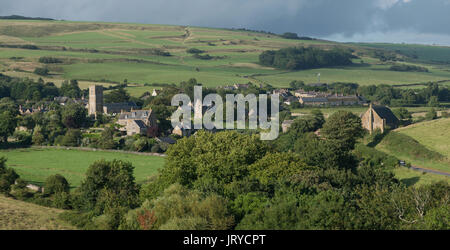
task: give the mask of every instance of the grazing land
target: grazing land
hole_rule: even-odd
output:
[[[405,134],[413,138],[423,145],[430,149],[440,153],[450,158],[450,117],[445,119],[440,119],[414,124],[413,125],[397,129],[396,131],[400,133]]]
[[[354,82],[361,85],[374,84],[400,85],[406,89],[410,85],[416,88],[417,84],[433,81],[450,81],[450,67],[446,63],[450,61],[450,47],[381,44],[362,44],[342,43],[320,40],[300,40],[286,39],[274,34],[241,30],[204,28],[198,27],[162,25],[77,22],[61,21],[15,20],[0,20],[0,72],[9,75],[40,78],[32,72],[37,67],[49,67],[50,73],[44,81],[52,81],[59,85],[63,80],[76,79],[80,81],[80,86],[85,88],[94,81],[107,86],[124,81],[135,84],[130,91],[133,96],[138,96],[147,91],[153,90],[152,86],[144,86],[145,83],[175,83],[195,77],[200,83],[211,87],[251,82],[258,84],[269,84],[275,87],[287,87],[292,80],[302,80],[307,83],[317,82],[317,74],[321,73],[321,82]],[[259,65],[259,55],[264,51],[299,46],[323,48],[327,49],[337,46],[352,50],[357,59],[353,59],[353,65],[348,66],[294,71],[276,69]],[[373,55],[373,51],[385,51],[396,54],[404,62],[427,68],[430,72],[398,72],[390,70],[392,62],[381,60]],[[62,63],[41,64],[38,59],[44,56],[58,58]],[[186,51],[193,48],[203,51],[202,55],[210,57],[196,57]]]
[[[441,181],[445,182],[450,183],[450,178],[446,176],[439,175],[430,173],[425,173],[418,171],[417,171],[403,167],[398,167],[393,170],[393,172],[398,179],[405,184],[409,186],[413,186],[427,185]]]
[[[0,230],[52,230],[77,229],[68,223],[60,220],[58,216],[63,210],[41,206],[18,200],[17,200],[0,195]]]
[[[8,159],[7,166],[14,168],[21,177],[27,181],[41,186],[49,175],[60,174],[64,176],[72,187],[78,187],[83,179],[86,171],[93,162],[101,159],[110,160],[116,159],[131,162],[135,168],[134,173],[137,182],[141,183],[145,181],[154,174],[164,165],[165,159],[159,156],[151,156],[122,153],[95,151],[70,150],[62,149],[41,149],[32,148],[28,149],[19,149],[4,151],[0,151],[0,157],[3,156]]]
[[[392,155],[400,159],[408,162],[417,167],[428,168],[450,173],[450,162],[448,141],[450,141],[449,126],[450,119],[441,119],[419,123],[393,131],[386,135],[376,147],[377,149]]]

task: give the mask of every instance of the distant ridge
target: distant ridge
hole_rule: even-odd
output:
[[[17,15],[11,15],[9,16],[0,16],[0,19],[6,19],[23,20],[44,20],[51,21],[56,20],[51,18],[34,17],[28,17]]]

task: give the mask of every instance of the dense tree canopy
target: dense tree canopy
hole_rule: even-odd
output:
[[[276,51],[271,50],[263,52],[259,57],[259,61],[261,65],[290,70],[296,70],[316,68],[335,66],[339,66],[350,65],[351,63],[352,54],[345,50],[336,48],[331,50],[325,50],[314,48],[286,48]]]

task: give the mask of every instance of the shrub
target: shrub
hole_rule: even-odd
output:
[[[187,49],[186,52],[192,54],[200,54],[204,52],[205,51],[195,48],[189,48],[191,49]]]
[[[133,147],[134,145],[134,150],[139,152],[143,152],[147,150],[148,146],[147,139],[145,137],[141,137],[143,138],[140,138],[134,142]]]
[[[16,131],[13,136],[18,142],[19,144],[24,146],[31,145],[32,141],[32,137],[30,133],[22,131]]]
[[[159,144],[156,144],[151,147],[151,152],[154,153],[158,153],[162,152],[161,148]]]
[[[42,128],[40,126],[36,126],[34,129],[34,131],[32,137],[32,143],[36,145],[40,145],[44,144],[45,140],[45,137]]]
[[[209,54],[202,55],[198,54],[194,54],[193,57],[198,59],[205,60],[210,60],[214,58],[214,57],[209,55]]]
[[[45,76],[46,76],[50,73],[49,72],[48,68],[35,68],[34,73],[38,75]]]
[[[19,175],[11,168],[7,168],[5,162],[6,164],[6,158],[2,157],[0,157],[0,192],[3,193],[8,193],[11,189],[11,187],[19,177]]]
[[[62,63],[62,60],[58,59],[59,58],[47,57],[40,57],[39,60],[40,63],[50,64],[57,63]]]
[[[80,130],[76,129],[69,129],[64,136],[61,141],[61,145],[74,147],[79,146],[81,141],[82,137]]]
[[[66,192],[57,192],[52,196],[53,204],[54,207],[62,209],[69,209],[71,208],[70,201],[70,193]]]
[[[61,175],[57,174],[55,175],[49,176],[46,180],[44,186],[44,194],[49,195],[50,195],[62,192],[68,193],[70,189],[70,187],[68,181]]]

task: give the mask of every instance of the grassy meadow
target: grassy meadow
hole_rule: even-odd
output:
[[[399,167],[392,170],[395,175],[397,179],[398,179],[403,183],[409,186],[415,185],[418,186],[422,185],[426,185],[441,181],[448,182],[450,182],[450,177],[435,174],[431,173],[426,173],[410,169],[403,167]]]
[[[433,81],[450,80],[450,69],[449,65],[430,63],[435,55],[442,62],[450,59],[450,48],[427,46],[412,49],[406,45],[348,44],[341,44],[329,41],[317,40],[294,40],[282,38],[276,35],[250,31],[167,25],[54,21],[38,21],[0,20],[0,72],[4,74],[39,78],[32,73],[34,68],[47,66],[52,74],[44,79],[58,84],[65,79],[75,79],[82,80],[81,87],[85,88],[94,81],[107,85],[110,81],[121,82],[125,79],[141,86],[132,90],[132,96],[138,96],[147,91],[152,91],[152,87],[143,86],[144,83],[175,83],[195,77],[200,83],[211,87],[249,82],[270,84],[276,87],[287,87],[292,80],[302,80],[308,83],[317,82],[316,74],[321,72],[321,82],[355,82],[361,84],[409,84]],[[396,49],[400,48],[408,53],[418,50],[419,61],[414,63],[428,68],[430,72],[396,72],[388,70],[391,64],[366,55],[354,60],[353,66],[305,70],[293,72],[258,66],[258,55],[264,51],[296,46],[313,46],[323,48],[330,48],[337,45],[352,49],[357,53],[366,52],[375,49]],[[191,48],[197,48],[214,57],[210,60],[197,59],[185,51]],[[49,56],[61,59],[63,63],[45,65],[37,61],[41,56]],[[18,45],[34,45],[39,49],[10,48]],[[168,52],[171,56],[162,56],[154,50]]]
[[[83,179],[86,171],[93,162],[101,159],[110,160],[116,159],[131,162],[135,168],[134,173],[137,182],[141,183],[157,172],[157,170],[163,166],[165,161],[164,157],[111,152],[71,150],[61,149],[49,149],[27,148],[29,149],[0,150],[0,157],[7,157],[7,166],[14,168],[21,177],[27,181],[35,184],[42,185],[47,177],[54,174],[60,174],[64,176],[72,187],[78,187]]]
[[[405,127],[397,129],[389,133],[377,144],[376,149],[392,155],[413,165],[418,167],[427,168],[450,173],[450,149],[449,145],[450,137],[450,118],[442,118],[436,120],[418,123]]]
[[[405,134],[413,138],[423,145],[430,149],[440,153],[444,155],[450,159],[450,117],[445,119],[440,119],[414,124],[410,126],[397,129],[396,131],[400,133]]]
[[[61,221],[58,216],[63,210],[36,205],[31,203],[13,199],[0,195],[0,230],[69,230],[77,229],[66,222]]]

